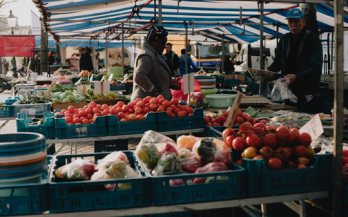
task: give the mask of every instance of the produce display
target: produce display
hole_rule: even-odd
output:
[[[14,103],[14,105],[21,104],[36,104],[45,103],[49,103],[52,101],[44,96],[30,95],[26,95],[28,96],[23,96],[23,98],[22,98],[18,101]]]
[[[88,89],[87,92],[88,96],[87,94],[87,99],[92,100],[101,99],[101,94],[95,94],[95,93],[94,89]],[[103,94],[103,99],[109,99],[118,98],[117,94],[113,92],[109,92],[111,93]]]
[[[289,169],[298,168],[305,168],[311,166],[312,159],[314,155],[314,150],[310,145],[312,140],[309,134],[305,133],[299,134],[299,130],[295,128],[290,129],[284,126],[276,128],[275,126],[269,125],[265,125],[262,123],[258,123],[254,125],[248,123],[244,123],[240,126],[238,134],[231,129],[229,133],[227,129],[222,133],[226,145],[234,150],[241,152],[241,157],[249,159],[264,159],[266,163],[271,170]],[[235,162],[241,166],[241,159]]]
[[[72,91],[76,90],[76,87],[70,87],[64,86],[60,84],[54,84],[51,89],[51,92],[56,93],[54,92],[59,92]]]
[[[205,173],[229,170],[231,163],[230,149],[220,140],[208,137],[204,138],[201,138],[182,136],[178,138],[178,145],[171,139],[159,133],[150,130],[145,133],[137,147],[135,153],[138,158],[151,173],[154,176],[161,176],[192,173]],[[186,180],[187,184],[195,184],[208,183],[212,181],[210,177],[206,177],[204,178],[195,178],[192,180]],[[184,185],[184,181],[180,179],[181,180],[170,180],[170,186],[179,185]],[[220,176],[218,181],[225,181],[227,180]],[[192,151],[188,148],[192,146]]]
[[[113,152],[106,156],[95,165],[94,161],[83,159],[78,159],[68,164],[58,168],[55,174],[55,178],[59,181],[70,181],[89,180],[93,181],[104,180],[108,180],[130,178],[134,178],[141,177],[141,175],[135,172],[133,168],[129,164],[127,157],[123,152],[119,151],[117,152]],[[104,186],[108,190],[130,189],[130,184],[126,183],[121,183],[115,188],[115,184],[108,184]]]
[[[54,72],[54,75],[62,75],[60,76],[68,75],[72,75],[71,71],[70,71],[66,69],[60,68]]]
[[[61,77],[56,77],[52,80],[52,84],[71,84],[72,82],[70,78],[63,76],[59,76]]]
[[[208,103],[205,99],[204,94],[200,92],[191,92],[190,95],[190,103],[191,105],[195,105],[197,107],[208,108]]]
[[[229,114],[229,112],[226,112],[221,115],[218,116],[212,113],[206,113],[206,115],[204,117],[204,123],[209,126],[223,126]],[[238,125],[238,126],[246,122],[253,124],[260,122],[261,123],[268,123],[268,121],[267,120],[255,119],[242,112],[241,110],[238,110],[236,118],[233,124],[231,125]]]
[[[81,70],[81,72],[77,75],[80,77],[88,77],[92,75],[92,72],[90,72],[87,70]]]
[[[53,103],[59,103],[61,104],[73,102],[77,102],[86,101],[86,97],[82,95],[77,94],[76,90],[73,91],[73,92],[69,90],[64,91],[66,92],[57,92],[51,93],[51,98]]]
[[[0,106],[5,106],[4,102],[0,102]],[[5,108],[0,108],[0,110],[5,110]]]
[[[343,172],[342,176],[343,180],[343,183],[348,184],[348,150],[343,149],[343,155],[342,164],[343,166],[342,171],[343,169],[342,173]]]

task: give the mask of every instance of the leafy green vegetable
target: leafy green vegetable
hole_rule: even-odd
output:
[[[56,84],[51,88],[51,92],[56,93],[54,92],[58,92],[73,91],[77,89],[74,87],[67,87],[60,84]]]
[[[49,103],[52,101],[44,96],[30,95],[27,96],[25,96],[20,100],[15,103],[16,104],[36,104],[45,103]]]
[[[63,104],[66,103],[72,102],[67,98],[65,98],[62,102]]]

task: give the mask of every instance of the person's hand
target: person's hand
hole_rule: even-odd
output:
[[[285,81],[287,77],[290,81],[289,85],[290,84],[292,84],[296,79],[296,75],[294,74],[287,74],[289,75],[285,75],[281,80],[281,82],[285,82]]]

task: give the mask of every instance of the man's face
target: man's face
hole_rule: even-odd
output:
[[[167,52],[168,54],[171,50],[171,49],[170,45],[165,45],[166,54]]]
[[[299,19],[294,18],[290,18],[286,20],[288,21],[288,26],[289,28],[291,33],[295,36],[299,36],[299,35],[304,27],[306,23],[306,20],[302,18],[297,18]]]
[[[157,39],[155,42],[155,47],[156,51],[160,54],[162,54],[166,46],[167,41],[167,37],[163,39]]]

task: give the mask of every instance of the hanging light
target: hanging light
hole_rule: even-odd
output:
[[[16,23],[17,17],[12,14],[12,10],[10,10],[10,14],[7,18],[7,21],[10,28],[14,28],[16,25]]]

